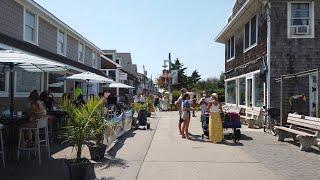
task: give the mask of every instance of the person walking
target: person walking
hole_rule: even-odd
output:
[[[208,105],[210,101],[210,97],[208,96],[207,95],[205,91],[204,91],[202,95],[202,98],[200,99],[198,104],[200,105],[201,109],[201,115],[204,115],[207,111]]]
[[[192,113],[193,115],[191,116],[196,117],[195,112],[196,105],[197,101],[197,96],[195,95],[194,94],[191,102],[192,108]]]
[[[175,107],[178,109],[179,113],[179,119],[178,128],[181,135],[183,134],[182,131],[182,127],[183,119],[181,117],[182,113],[182,109],[181,106],[182,108],[183,97],[185,94],[186,92],[187,94],[187,89],[183,88],[180,90],[181,94],[180,96],[177,100],[176,102],[175,100]]]
[[[223,140],[223,129],[222,122],[220,114],[222,112],[222,108],[221,104],[218,100],[218,94],[216,93],[214,93],[210,96],[212,96],[212,99],[209,103],[208,109],[210,112],[209,128],[209,141],[213,143],[221,143]]]
[[[189,130],[188,132],[190,122],[190,118],[192,109],[190,103],[190,95],[188,94],[186,94],[183,96],[182,111],[181,119],[183,119],[182,134],[182,138],[185,138],[190,139],[189,136]]]

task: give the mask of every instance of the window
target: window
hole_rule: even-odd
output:
[[[246,105],[246,93],[245,95],[246,91],[246,78],[244,77],[242,78],[240,78],[239,81],[239,105]]]
[[[314,10],[314,3],[312,2],[289,2],[288,5],[288,37],[291,38],[303,38],[307,37],[311,38],[314,37],[314,16],[313,18]]]
[[[108,73],[107,76],[113,80],[115,81],[116,79],[116,70],[108,70],[107,73]]]
[[[249,107],[253,105],[252,102],[253,93],[252,90],[253,84],[253,80],[251,79],[247,79],[247,104],[245,104]]]
[[[230,80],[232,81],[227,81],[226,85],[227,87],[227,98],[226,102],[230,104],[236,104],[236,81],[234,80]]]
[[[227,41],[226,46],[226,57],[227,61],[233,59],[235,56],[235,41],[234,36],[232,37]]]
[[[62,55],[66,55],[66,37],[65,33],[59,30],[58,29],[57,38],[57,53]]]
[[[244,32],[244,51],[246,51],[250,49],[256,45],[257,44],[258,34],[258,27],[257,16],[255,16],[245,25]]]
[[[78,60],[79,62],[84,63],[84,45],[85,44],[79,43],[78,52]]]
[[[25,9],[24,18],[24,40],[31,43],[36,44],[37,44],[37,38],[38,34],[37,29],[37,16],[34,14],[26,10]]]
[[[95,52],[92,52],[92,67],[97,68],[97,56]]]
[[[20,68],[17,68],[16,73],[16,75],[15,80],[16,78],[15,85],[15,94],[19,97],[28,97],[30,92],[34,90],[38,90],[38,92],[41,92],[42,90],[42,84],[43,80],[42,77],[42,73],[36,72],[29,72],[24,70]]]
[[[255,85],[254,92],[255,90],[254,95],[255,93],[254,98],[254,106],[258,107],[262,107],[264,104],[264,82],[261,80],[260,75],[259,73],[258,73],[254,75],[254,80],[255,82],[254,83]]]
[[[2,92],[6,91],[6,72],[2,71],[0,73],[0,92]]]
[[[8,91],[9,83],[8,85],[9,79],[9,75],[8,73],[10,72],[2,71],[4,70],[0,71],[0,96],[4,96],[7,97],[8,95]]]
[[[65,91],[65,81],[62,79],[65,77],[65,73],[60,73],[56,72],[54,73],[49,73],[48,80],[48,90],[54,94],[57,95],[59,95],[57,94],[62,95]]]

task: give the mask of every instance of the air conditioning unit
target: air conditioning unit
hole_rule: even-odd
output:
[[[291,34],[294,35],[306,35],[310,34],[310,26],[308,25],[301,25],[297,26],[291,26]]]

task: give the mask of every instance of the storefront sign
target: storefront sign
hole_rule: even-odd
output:
[[[127,73],[124,73],[120,72],[119,76],[120,78],[118,79],[123,80],[127,80]]]

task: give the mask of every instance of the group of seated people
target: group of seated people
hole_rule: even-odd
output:
[[[33,90],[30,94],[28,100],[26,111],[27,121],[26,123],[21,126],[29,128],[35,128],[37,125],[37,120],[46,117],[48,117],[48,124],[50,124],[51,125],[55,118],[55,117],[51,115],[47,115],[47,111],[50,111],[54,109],[54,98],[52,94],[48,91],[44,91],[39,95],[38,91],[37,90]],[[32,137],[32,133],[28,131],[24,132],[22,133],[24,133],[21,139],[21,146],[24,147],[31,145]]]

